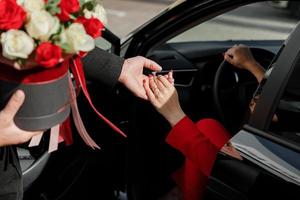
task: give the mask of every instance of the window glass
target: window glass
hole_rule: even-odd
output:
[[[105,38],[99,37],[101,38],[97,38],[95,42],[95,45],[99,48],[106,50],[110,50],[112,46],[111,43],[104,39]]]
[[[284,93],[277,108],[272,120],[271,124],[269,128],[269,132],[277,135],[282,138],[296,143],[300,145],[300,81],[299,77],[300,73],[300,65],[294,72],[290,80],[289,81]]]
[[[287,4],[271,4],[268,2],[262,2],[260,3],[256,3],[241,7],[234,10],[218,16],[212,19],[198,25],[182,33],[168,41],[168,43],[175,42],[207,41],[243,40],[285,40],[297,23],[298,18],[291,15],[291,12]]]

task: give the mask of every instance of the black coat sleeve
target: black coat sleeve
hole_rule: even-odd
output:
[[[114,86],[117,82],[120,75],[121,71],[124,61],[124,59],[115,55],[109,53],[99,48],[95,48],[94,50],[88,53],[88,55],[83,58],[83,63],[86,76],[89,79],[94,80],[103,84],[109,88],[113,88]]]

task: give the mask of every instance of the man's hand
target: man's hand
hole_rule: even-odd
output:
[[[162,68],[156,63],[155,62],[140,56],[139,56],[131,58],[127,59],[126,59],[123,65],[120,77],[119,78],[119,82],[123,83],[130,91],[138,97],[142,98],[146,100],[147,96],[143,86],[143,80],[147,80],[149,78],[143,74],[143,71],[144,67],[154,71],[160,71]]]
[[[23,104],[25,97],[24,93],[21,91],[17,91],[11,98],[4,109],[0,112],[0,147],[3,146],[13,145],[18,144],[24,143],[28,141],[34,136],[41,133],[43,132],[32,132],[24,131],[20,129],[15,125],[14,121],[14,117],[21,106]]]

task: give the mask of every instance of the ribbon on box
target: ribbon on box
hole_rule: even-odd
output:
[[[87,145],[94,149],[98,149],[100,148],[90,136],[87,131],[81,118],[76,99],[77,95],[81,89],[83,93],[89,104],[96,114],[115,131],[121,135],[127,138],[126,134],[115,125],[102,114],[100,113],[94,105],[88,91],[84,73],[83,66],[82,62],[80,57],[76,57],[68,61],[64,61],[68,63],[75,80],[76,86],[76,91],[73,85],[71,78],[69,76],[69,84],[70,102],[72,113],[73,120],[77,130],[80,136]],[[51,128],[51,134],[49,144],[49,152],[52,152],[58,149],[58,143],[65,141],[68,146],[73,143],[72,135],[70,117],[68,117],[66,121],[61,124]],[[29,145],[30,147],[39,145],[40,141],[42,137],[41,133],[40,135],[34,136],[31,140]]]

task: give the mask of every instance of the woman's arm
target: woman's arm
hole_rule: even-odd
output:
[[[168,144],[175,148],[184,154],[186,158],[193,162],[206,176],[209,176],[217,155],[221,148],[227,143],[230,138],[230,136],[223,126],[216,121],[212,119],[204,119],[199,121],[196,126],[188,117],[186,117],[176,124],[168,135],[166,140]]]
[[[160,113],[167,119],[173,128],[171,132],[168,135],[166,141],[172,146],[184,154],[186,158],[193,162],[204,174],[209,175],[217,154],[224,144],[229,140],[230,136],[220,123],[212,119],[208,119],[200,120],[196,125],[185,115],[180,106],[177,92],[175,88],[166,77],[161,76],[157,77],[150,76],[149,82],[144,81],[144,86],[149,99],[156,109]]]
[[[254,58],[250,50],[247,46],[243,45],[235,45],[227,51],[224,55],[224,59],[228,62],[234,66],[238,68],[247,70],[254,75],[259,83],[260,83],[263,78],[264,78],[265,70]]]

